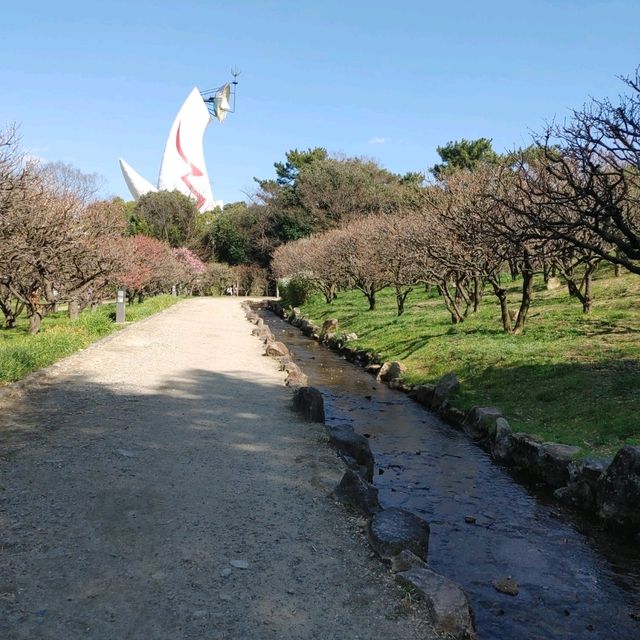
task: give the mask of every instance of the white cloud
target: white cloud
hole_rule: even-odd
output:
[[[372,137],[368,142],[368,144],[373,145],[385,144],[386,143],[390,141],[390,139],[389,138],[377,137]]]

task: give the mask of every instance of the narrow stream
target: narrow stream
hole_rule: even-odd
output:
[[[375,481],[383,507],[398,506],[414,512],[430,522],[431,530],[428,560],[433,569],[461,584],[469,596],[475,614],[479,638],[486,640],[544,640],[555,639],[640,640],[640,548],[606,533],[596,525],[542,495],[538,495],[517,482],[465,436],[399,392],[390,389],[359,368],[305,336],[271,313],[263,314],[275,337],[287,344],[299,366],[324,396],[327,423],[350,423],[358,432],[369,436],[376,462]],[[520,584],[519,594],[515,597],[496,592],[492,581],[509,576]],[[475,523],[467,524],[464,516],[475,517]]]

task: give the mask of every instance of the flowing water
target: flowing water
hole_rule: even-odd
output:
[[[519,484],[465,436],[402,394],[376,382],[372,376],[312,340],[270,313],[263,316],[276,337],[288,345],[300,367],[324,396],[327,423],[351,424],[357,432],[367,435],[376,461],[375,481],[383,507],[404,507],[427,520],[431,528],[428,561],[434,570],[463,585],[475,612],[478,634],[483,640],[548,639],[640,640],[640,546],[605,533],[598,525]],[[509,576],[519,583],[519,594],[514,597],[495,591],[492,581]],[[467,515],[476,519],[473,523],[464,522]]]

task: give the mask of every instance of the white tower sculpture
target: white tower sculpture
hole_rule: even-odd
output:
[[[136,199],[149,192],[161,190],[176,190],[194,199],[198,210],[202,212],[222,207],[222,201],[214,200],[204,158],[203,139],[206,128],[214,117],[222,123],[231,110],[229,102],[230,94],[230,83],[216,89],[202,94],[196,86],[191,92],[179,111],[172,126],[166,143],[162,160],[157,188],[139,174],[121,158],[119,162],[124,178],[132,196]],[[234,73],[234,86],[237,84]]]

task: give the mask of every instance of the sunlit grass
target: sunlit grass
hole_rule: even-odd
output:
[[[79,350],[119,329],[122,325],[115,325],[115,304],[105,304],[95,311],[85,310],[77,321],[71,322],[63,311],[51,314],[43,320],[41,332],[34,336],[28,336],[28,321],[22,316],[14,329],[0,329],[0,386],[19,380],[35,370],[45,367],[66,356]],[[176,303],[180,298],[166,295],[149,298],[142,303],[127,306],[127,321],[136,321],[151,315]]]
[[[393,291],[380,292],[377,311],[368,312],[365,297],[357,292],[344,292],[329,306],[318,295],[302,307],[302,313],[320,323],[330,317],[338,317],[341,331],[358,333],[357,346],[375,351],[385,360],[401,360],[407,367],[406,380],[411,383],[434,382],[449,371],[455,371],[461,382],[461,390],[453,403],[463,408],[489,404],[501,407],[514,429],[537,434],[546,440],[579,445],[588,451],[611,452],[625,443],[640,444],[640,423],[636,418],[640,411],[640,278],[629,273],[614,279],[610,270],[602,269],[594,283],[594,309],[590,315],[583,314],[579,303],[568,295],[565,287],[548,292],[542,282],[538,282],[524,336],[510,336],[501,331],[499,307],[488,290],[479,312],[470,315],[464,323],[454,326],[441,301],[418,287],[409,297],[405,314],[397,318]],[[514,298],[519,282],[514,282],[510,293]]]

